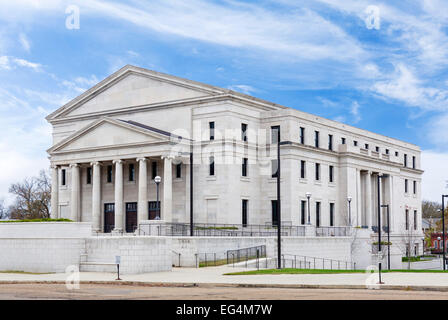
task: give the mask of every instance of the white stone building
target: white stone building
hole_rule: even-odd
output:
[[[350,225],[370,230],[378,225],[377,176],[381,173],[381,204],[390,204],[390,228],[392,234],[399,235],[414,229],[417,236],[421,236],[421,187],[420,150],[418,146],[232,91],[132,66],[127,65],[46,117],[53,127],[53,146],[48,150],[52,167],[52,215],[83,222],[91,222],[94,230],[98,232],[122,231],[133,232],[140,221],[159,217],[166,222],[190,223],[190,150],[193,150],[193,213],[195,222],[213,224],[262,225],[276,223],[277,180],[273,176],[276,166],[276,126],[280,126],[280,140],[287,142],[281,148],[281,217],[284,224],[296,226],[309,224],[314,227],[337,227]],[[157,211],[155,175],[161,176],[160,191],[161,213]],[[387,224],[386,211],[382,210],[382,226]],[[417,246],[422,243],[420,238],[416,238]],[[311,194],[308,202],[307,193]]]

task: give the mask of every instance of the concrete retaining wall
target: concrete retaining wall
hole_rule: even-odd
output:
[[[80,222],[12,222],[10,223],[0,223],[0,238],[76,238],[90,237],[92,234],[90,223]]]
[[[115,263],[115,256],[121,256],[120,273],[131,274],[164,271],[170,271],[172,266],[171,263],[171,239],[164,237],[138,237],[140,236],[118,237],[113,236],[109,237],[90,238],[86,239],[86,245],[87,261],[98,262]],[[112,272],[116,272],[116,266],[98,265],[81,265],[81,271]]]

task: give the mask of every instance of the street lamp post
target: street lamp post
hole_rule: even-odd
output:
[[[309,192],[306,193],[308,208],[308,225],[310,225],[311,224],[310,219],[310,201],[311,193]]]
[[[156,176],[154,179],[154,181],[156,184],[156,200],[157,210],[159,218],[160,220],[160,211],[159,194],[159,185],[161,181],[161,177],[160,176]]]
[[[348,209],[349,216],[348,219],[349,217],[348,222],[348,223],[351,228],[351,205],[352,197],[349,196],[348,198],[347,196],[348,206],[349,211]]]
[[[445,242],[446,241],[445,236],[445,222],[444,215],[445,208],[444,206],[445,198],[448,198],[448,195],[442,195],[442,233],[443,243],[442,241],[443,247],[443,270],[446,270],[446,260],[445,255],[446,251]]]
[[[378,199],[377,207],[378,205],[378,229],[377,227],[378,233],[378,260],[379,276],[379,280],[378,284],[384,284],[381,280],[381,267],[382,265],[380,257],[381,253],[381,202],[381,178],[385,178],[389,175],[379,173],[381,174],[378,174],[377,183]]]
[[[280,152],[280,146],[283,145],[291,144],[291,141],[280,141],[280,127],[278,128],[277,141],[277,242],[278,260],[278,264],[277,262],[278,269],[281,269],[281,190],[280,185],[281,179],[281,175]]]
[[[388,241],[388,270],[390,270],[390,222],[389,205],[387,204],[385,205],[381,205],[381,207],[383,207],[387,208],[387,223]]]

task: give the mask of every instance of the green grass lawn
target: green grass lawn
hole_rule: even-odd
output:
[[[29,272],[14,270],[6,270],[4,271],[0,271],[0,273],[15,274],[31,274],[35,275],[46,274],[51,274],[49,273],[41,273]]]
[[[72,220],[63,218],[55,219],[48,218],[44,218],[42,219],[32,219],[14,220],[10,220],[0,221],[0,223],[12,223],[29,222],[72,222]]]
[[[282,269],[269,269],[246,271],[241,272],[227,273],[223,275],[253,275],[276,274],[333,274],[356,273],[366,273],[366,270],[338,270],[316,269],[303,269],[287,268]],[[382,270],[382,273],[395,272],[423,273],[444,273],[442,272],[448,273],[448,271],[438,270],[418,270],[396,269],[391,270]]]

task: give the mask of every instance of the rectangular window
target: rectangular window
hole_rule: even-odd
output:
[[[61,172],[61,185],[65,186],[66,184],[66,169],[62,169]]]
[[[395,156],[398,157],[399,156],[399,152],[397,151],[395,151]]]
[[[417,210],[414,210],[414,230],[417,230]]]
[[[358,141],[354,140],[353,142],[354,146],[358,146]]]
[[[416,158],[414,155],[412,158],[412,168],[415,169],[416,169]]]
[[[407,154],[404,154],[404,164],[403,162],[404,167],[407,167]]]
[[[246,177],[247,175],[247,170],[248,158],[243,158],[242,165],[242,176]]]
[[[318,180],[316,181],[320,180],[320,165],[321,164],[317,163],[315,165],[315,180]]]
[[[209,122],[209,130],[210,140],[214,140],[215,134],[215,122]]]
[[[277,176],[277,161],[278,160],[275,159],[271,160],[271,174],[272,178],[276,178]]]
[[[333,135],[329,134],[328,137],[328,148],[331,152],[333,149]]]
[[[319,148],[319,131],[315,131],[315,147],[318,148]]]
[[[330,226],[334,226],[334,203],[330,203]]]
[[[108,183],[112,183],[112,173],[113,169],[112,165],[108,165],[107,168],[107,181]]]
[[[305,144],[305,129],[304,127],[300,127],[300,142],[301,144]]]
[[[242,201],[242,223],[243,227],[246,227],[248,222],[248,200],[244,199]]]
[[[343,145],[346,144],[346,138],[342,137],[341,140],[341,142]]]
[[[413,181],[413,194],[416,194],[417,192],[417,182],[415,181]]]
[[[215,174],[215,169],[214,156],[210,156],[209,159],[209,174],[210,176],[214,176]]]
[[[380,149],[377,145],[375,148],[375,151],[379,153],[380,151]]]
[[[301,202],[301,224],[303,225],[305,224],[306,210],[306,202],[307,201],[303,200]]]
[[[275,144],[279,142],[280,140],[280,126],[272,126],[271,129],[271,144]]]
[[[329,182],[335,182],[333,181],[334,179],[334,167],[330,165],[329,168]]]
[[[385,149],[385,154],[389,155],[389,149]]]
[[[405,211],[405,229],[408,230],[409,230],[409,211],[407,208]]]
[[[365,144],[365,148],[366,150],[369,149],[369,144]]]
[[[320,202],[316,202],[316,227],[320,227],[320,212],[321,204]]]
[[[134,181],[135,179],[135,168],[134,164],[130,163],[132,164],[129,164],[129,181]]]
[[[405,179],[405,193],[408,193],[408,179]]]
[[[301,163],[300,168],[300,178],[304,179],[306,177],[305,175],[306,171],[305,167],[306,169],[306,162],[303,160],[301,160],[300,163]]]
[[[243,123],[241,125],[241,137],[242,141],[247,141],[247,124]]]
[[[87,184],[91,184],[92,172],[92,168],[90,167],[88,167],[86,171],[86,182]]]
[[[157,175],[157,162],[152,162],[151,165],[152,166],[151,168],[152,174],[151,172],[152,179],[156,179],[155,178]]]
[[[181,178],[182,174],[182,163],[180,163],[176,165],[176,178]]]

